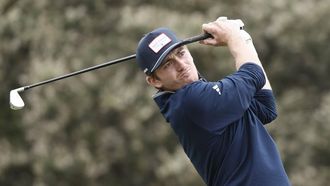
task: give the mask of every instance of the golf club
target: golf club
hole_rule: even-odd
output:
[[[24,102],[20,96],[19,93],[23,92],[26,90],[39,86],[53,82],[70,77],[87,72],[101,68],[115,64],[130,60],[136,58],[136,54],[133,54],[128,56],[109,61],[104,63],[84,69],[77,71],[64,75],[47,80],[43,81],[30,85],[11,90],[10,93],[10,105],[11,109],[16,110],[21,109],[25,106]],[[184,45],[202,40],[212,37],[210,34],[206,33],[185,39],[181,41],[180,45]]]

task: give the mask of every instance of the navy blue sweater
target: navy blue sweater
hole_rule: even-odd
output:
[[[236,72],[217,82],[196,81],[183,87],[175,92],[160,92],[154,98],[167,122],[170,123],[185,151],[196,169],[207,185],[214,186],[220,186],[224,185],[233,186],[285,186],[290,185],[289,180],[282,164],[279,153],[273,140],[263,125],[268,123],[275,119],[277,115],[274,97],[271,90],[263,90],[261,89],[265,83],[265,77],[261,68],[255,64],[249,63],[244,65]]]

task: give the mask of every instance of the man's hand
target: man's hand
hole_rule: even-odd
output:
[[[219,17],[216,21],[205,24],[202,25],[202,30],[207,33],[211,34],[214,37],[199,42],[202,44],[214,46],[225,46],[237,39],[241,39],[240,32],[240,25],[238,25],[236,21],[231,20],[227,20],[227,18],[225,17]]]
[[[251,45],[246,42],[246,38],[241,33],[240,27],[235,20],[228,20],[224,17],[219,17],[216,21],[201,25],[204,32],[210,33],[214,37],[205,40],[200,43],[202,44],[216,46],[228,46],[231,53],[235,60],[236,69],[238,70],[242,65],[248,62],[257,64],[262,66],[259,59],[256,51],[251,40]]]

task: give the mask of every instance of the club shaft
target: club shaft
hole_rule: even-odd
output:
[[[115,64],[126,61],[136,58],[136,54],[134,54],[121,58],[110,61],[94,66],[84,69],[77,71],[64,75],[47,80],[30,85],[24,87],[24,91],[25,90],[35,87],[39,86],[53,82],[63,79],[67,78],[80,74],[84,73],[101,68]]]
[[[80,74],[84,73],[101,68],[115,64],[126,61],[136,58],[136,54],[134,54],[121,58],[113,60],[94,66],[84,69],[77,71],[64,75],[50,79],[40,82],[31,85],[25,86],[24,85],[24,89],[22,91],[39,86],[53,82],[63,79],[67,78]],[[202,34],[188,38],[182,41],[181,40],[181,45],[184,45],[202,40],[213,37],[209,34],[207,33],[203,33],[205,34]]]

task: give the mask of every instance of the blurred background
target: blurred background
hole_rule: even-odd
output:
[[[145,83],[144,75],[140,72],[134,60],[74,77],[27,91],[21,94],[26,105],[24,109],[17,111],[10,110],[8,102],[10,90],[135,53],[138,40],[148,31],[161,26],[170,27],[180,38],[187,38],[201,33],[201,25],[214,20],[221,15],[234,19],[241,18],[246,25],[245,29],[252,35],[255,44],[273,87],[277,99],[279,116],[274,122],[267,127],[277,143],[286,169],[293,185],[300,186],[323,186],[328,184],[330,180],[330,39],[330,0],[309,1],[305,0],[251,0],[247,1],[225,0],[221,1],[209,0],[166,0],[96,0],[0,0],[0,179],[0,185],[9,186],[101,186],[105,185],[116,186],[200,186],[205,185],[185,155],[174,134],[159,112],[151,97],[156,91]],[[199,71],[210,81],[218,80],[234,71],[233,61],[226,48],[218,48],[203,46],[196,43],[189,46]]]

